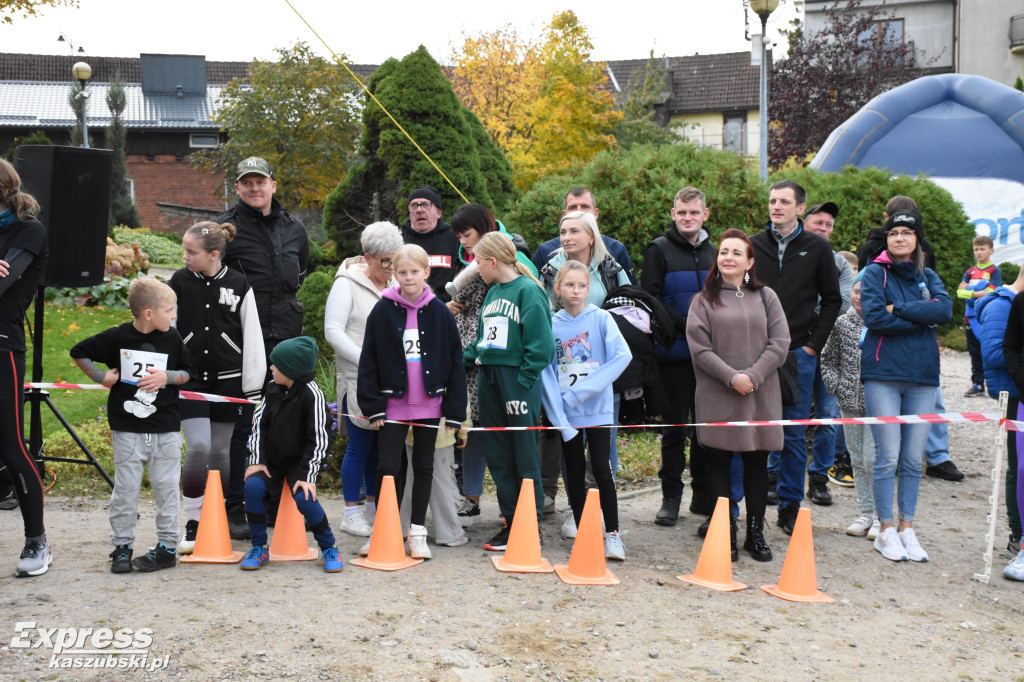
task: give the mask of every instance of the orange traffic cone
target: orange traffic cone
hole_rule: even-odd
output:
[[[747,588],[747,585],[733,581],[731,566],[730,515],[728,498],[718,497],[710,525],[702,548],[694,575],[676,576],[680,580],[722,591],[738,591]]]
[[[811,518],[810,509],[800,508],[785,559],[780,579],[778,585],[763,585],[761,589],[772,595],[788,601],[820,603],[829,603],[835,601],[817,589]]]
[[[269,552],[270,561],[298,561],[315,560],[319,558],[319,552],[317,548],[308,545],[304,518],[298,509],[286,479],[279,507],[276,523],[270,545]]]
[[[541,556],[541,552],[534,483],[532,479],[523,479],[506,550],[503,556],[490,558],[498,571],[524,573],[550,573],[554,570],[551,564]]]
[[[227,518],[219,471],[209,471],[193,554],[181,556],[179,560],[186,563],[236,563],[240,561],[244,553],[233,551],[229,534]]]
[[[394,480],[394,476],[384,476],[377,502],[377,510],[370,542],[369,555],[350,560],[350,564],[378,570],[395,571],[420,564],[424,560],[410,558],[405,553],[399,510]]]
[[[554,569],[559,578],[566,584],[577,585],[616,585],[621,582],[613,573],[606,568],[599,493],[597,489],[589,489],[568,565],[556,565]]]

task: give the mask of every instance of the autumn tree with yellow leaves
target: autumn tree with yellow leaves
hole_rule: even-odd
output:
[[[539,177],[566,170],[593,157],[597,152],[615,146],[613,130],[623,115],[614,109],[614,97],[604,86],[606,78],[603,63],[589,61],[593,46],[586,29],[572,10],[555,14],[536,43],[523,39],[510,24],[474,37],[468,36],[453,57],[452,84],[462,103],[476,114],[496,145],[504,151],[513,167],[516,186],[525,191]]]

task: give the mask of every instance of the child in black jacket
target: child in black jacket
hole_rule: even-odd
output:
[[[257,570],[270,559],[267,547],[266,502],[269,492],[287,481],[298,509],[303,515],[321,550],[321,563],[326,572],[340,572],[343,567],[327,517],[316,496],[316,479],[329,446],[328,413],[324,396],[314,377],[319,347],[312,338],[303,336],[281,342],[270,354],[272,381],[267,387],[265,397],[254,414],[252,434],[249,441],[250,454],[245,475],[245,504],[253,545],[241,563],[242,570]]]

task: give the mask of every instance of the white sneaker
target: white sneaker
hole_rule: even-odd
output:
[[[431,559],[432,555],[427,544],[426,536],[427,536],[426,528],[423,526],[411,524],[406,545],[411,558],[416,559]]]
[[[605,547],[605,555],[606,559],[613,559],[619,561],[625,561],[624,548],[619,535],[618,530],[610,533],[606,533],[604,541]]]
[[[847,527],[845,533],[851,536],[862,537],[866,535],[875,522],[875,517],[873,513],[863,513]]]
[[[898,533],[900,541],[905,549],[907,558],[912,561],[921,562],[928,562],[928,556],[919,543],[912,527],[909,527]]]
[[[908,556],[899,535],[894,528],[890,527],[880,533],[874,542],[874,548],[886,558],[892,561],[908,561]]]
[[[543,514],[549,514],[555,512],[555,498],[550,496],[545,495],[544,499]]]
[[[1003,577],[1010,580],[1019,581],[1024,581],[1024,550],[1017,553],[1017,556],[1003,569],[1002,573]]]
[[[577,528],[574,517],[571,511],[567,513],[567,517],[561,527],[561,537],[564,539],[574,539],[577,535]]]
[[[367,539],[366,543],[362,546],[358,552],[359,555],[364,557],[369,555],[371,540]]]
[[[874,541],[878,536],[880,532],[880,522],[876,516],[867,534],[867,540]]]
[[[468,543],[468,539],[464,534],[455,540],[448,542],[438,543],[438,544],[449,547],[456,547],[461,546]]]
[[[353,515],[346,515],[341,523],[339,527],[341,531],[354,536],[369,537],[372,532],[372,527],[366,520],[361,511]]]

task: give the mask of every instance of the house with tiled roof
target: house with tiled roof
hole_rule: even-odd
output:
[[[701,145],[752,155],[758,152],[759,128],[759,66],[752,65],[749,51],[733,53],[657,58],[658,65],[666,74],[662,101],[655,106],[655,118],[661,125],[671,127],[683,138]],[[609,85],[615,92],[626,92],[631,87],[637,87],[644,82],[649,59],[605,61]]]
[[[126,155],[132,194],[144,226],[159,230],[182,232],[193,222],[223,211],[226,203],[218,197],[226,180],[222,174],[201,173],[191,166],[191,155],[197,150],[216,146],[226,138],[214,120],[223,87],[233,79],[247,79],[249,62],[207,62],[202,55],[142,55],[138,58],[108,57],[85,57],[93,72],[88,84],[87,117],[91,142],[103,147],[105,125],[112,119],[105,100],[110,81],[117,79],[124,83],[127,104],[122,116],[127,130]],[[73,84],[72,66],[80,57],[0,53],[0,153],[17,139],[41,130],[56,144],[68,145],[75,118],[67,98]],[[353,72],[365,79],[377,68],[372,65],[352,65]]]

